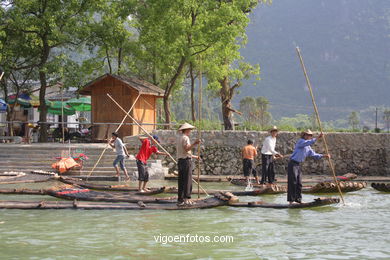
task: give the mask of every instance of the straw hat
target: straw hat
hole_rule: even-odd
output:
[[[194,129],[197,127],[190,125],[192,124],[186,123],[183,124],[183,126],[182,124],[178,130],[180,131],[188,129]]]
[[[275,131],[279,131],[277,127],[275,126],[273,126],[270,130],[269,128],[269,132]]]
[[[302,132],[301,135],[302,138],[305,134],[309,135],[313,135],[313,133],[310,129],[306,129],[308,130]]]

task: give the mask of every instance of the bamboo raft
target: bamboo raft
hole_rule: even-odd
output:
[[[303,203],[285,204],[267,203],[263,201],[245,202],[237,202],[229,203],[229,206],[236,207],[249,207],[254,208],[252,207],[269,208],[281,209],[292,208],[307,208],[318,207],[327,205],[336,204],[340,202],[340,198],[318,198],[313,200],[315,201]]]
[[[0,184],[10,184],[27,183],[31,183],[46,182],[52,180],[56,177],[56,173],[52,173],[48,174],[47,172],[33,171],[31,173],[17,172],[4,173],[0,175]]]
[[[334,193],[338,192],[336,184],[332,182],[322,182],[312,186],[304,186],[302,189],[302,193]],[[339,183],[341,191],[345,193],[346,192],[351,192],[359,190],[364,188],[367,186],[367,182],[340,181]],[[242,186],[247,186],[247,183],[245,179],[232,179],[231,182],[232,184]],[[252,183],[253,187],[260,188],[264,186],[260,184],[259,184],[253,184]],[[284,191],[287,191],[287,187],[283,186],[280,187],[284,187]]]
[[[116,209],[123,210],[176,210],[199,209],[211,208],[227,205],[238,200],[234,195],[227,193],[216,193],[213,197],[195,200],[195,203],[191,205],[178,206],[176,202],[168,203],[150,203],[146,204],[140,200],[136,203],[121,203],[99,202],[81,202],[77,200],[71,201],[0,201],[0,209],[69,209],[108,210],[112,210]]]
[[[86,182],[79,179],[78,179],[60,176],[58,180],[64,183],[72,185],[86,188],[96,190],[113,191],[117,191],[134,192],[134,194],[143,195],[153,195],[157,194],[162,193],[165,191],[165,187],[155,188],[150,188],[150,191],[146,192],[139,192],[138,189],[139,188],[131,187],[128,185],[112,185],[98,184]]]
[[[236,196],[255,196],[267,194],[276,194],[285,193],[286,191],[286,187],[278,185],[273,185],[271,186],[265,186],[259,187],[255,189],[252,191],[242,191],[222,190],[207,190],[205,191],[209,194],[213,194],[219,192],[229,192]],[[164,192],[167,193],[177,193],[178,191],[177,187],[167,187]],[[200,190],[200,194],[206,194],[204,191]]]
[[[141,201],[144,203],[172,203],[177,201],[177,197],[160,197],[144,196],[126,192],[108,192],[96,191],[88,189],[78,188],[67,188],[69,189],[51,190],[47,190],[45,194],[51,196],[68,200],[92,201],[111,202],[120,202],[137,203]]]
[[[0,194],[7,194],[30,195],[48,195],[50,196],[68,200],[72,200],[76,199],[82,201],[93,201],[116,202],[123,202],[136,203],[140,201],[147,203],[170,203],[176,201],[178,197],[154,197],[150,196],[138,195],[134,193],[126,192],[107,192],[97,191],[75,187],[71,188],[61,189],[20,189],[0,189]]]
[[[390,183],[373,183],[372,182],[371,187],[379,191],[384,192],[390,192]]]

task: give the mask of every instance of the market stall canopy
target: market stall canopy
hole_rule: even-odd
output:
[[[66,102],[55,101],[53,102],[52,102],[48,109],[48,113],[56,115],[62,115],[62,106],[63,108],[63,114],[66,115],[74,115],[75,113],[75,109],[73,109],[70,105],[66,104]]]
[[[31,106],[30,102],[31,98],[29,95],[25,93],[22,93],[18,95],[17,100],[15,94],[8,96],[8,104],[13,105],[16,103],[17,104],[26,108],[32,107]]]
[[[34,95],[29,96],[31,97],[31,98],[30,102],[31,106],[35,107],[39,107],[40,103],[39,97]],[[52,102],[46,99],[45,98],[45,102],[47,106],[50,106]]]
[[[67,101],[66,103],[71,106],[71,107],[77,111],[91,111],[91,97],[81,97],[79,98],[74,98]]]
[[[0,113],[2,113],[6,112],[7,108],[7,106],[6,102],[2,99],[0,99]]]

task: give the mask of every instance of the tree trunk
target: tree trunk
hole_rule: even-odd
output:
[[[42,142],[47,142],[48,138],[48,125],[46,124],[47,118],[47,111],[48,109],[45,102],[46,88],[47,84],[46,79],[46,74],[43,70],[39,72],[40,86],[39,97],[40,105],[39,107],[40,111],[39,118],[39,122],[41,122],[44,124],[40,124],[40,134],[39,141]]]
[[[119,48],[118,53],[118,75],[121,75],[121,71],[122,59],[122,48]]]
[[[232,97],[229,84],[227,77],[224,78],[224,79],[220,81],[221,87],[220,93],[222,109],[222,114],[224,125],[224,129],[227,130],[233,130],[232,114],[231,107],[231,101]]]
[[[195,78],[193,74],[193,65],[191,61],[190,66],[190,70],[191,88],[191,111],[192,121],[194,122],[196,121],[196,117],[195,110],[196,112],[195,103],[195,97],[194,93],[195,89]]]
[[[164,96],[163,101],[164,110],[165,114],[165,122],[166,124],[170,124],[171,120],[170,105],[169,100],[169,96]],[[167,125],[163,128],[168,129],[170,129],[170,127],[171,126]]]
[[[185,63],[186,61],[186,57],[182,56],[178,66],[176,72],[171,79],[167,85],[165,91],[163,100],[164,102],[165,118],[165,122],[166,124],[170,124],[171,122],[171,116],[169,99],[173,89],[175,85],[177,80],[180,76],[184,68]],[[168,125],[164,128],[169,128],[170,126]]]

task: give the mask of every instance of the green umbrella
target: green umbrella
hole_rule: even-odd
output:
[[[64,102],[59,101],[55,101],[49,106],[48,111],[48,113],[56,115],[62,115],[62,106],[63,108],[63,114],[66,115],[73,115],[75,114],[75,110],[70,106]]]
[[[91,111],[91,97],[81,97],[79,98],[75,98],[71,99],[66,102],[68,104],[72,107],[77,111]]]

